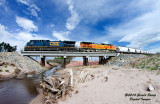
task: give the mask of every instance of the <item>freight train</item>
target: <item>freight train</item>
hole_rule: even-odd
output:
[[[123,47],[119,46],[117,47],[111,44],[106,44],[104,43],[98,44],[91,42],[81,42],[80,44],[80,48],[77,48],[75,45],[76,42],[74,41],[58,41],[42,40],[30,40],[26,45],[24,48],[24,51],[66,51],[70,52],[70,51],[74,52],[72,51],[85,52],[111,52],[128,53],[148,53],[148,52],[132,48]]]

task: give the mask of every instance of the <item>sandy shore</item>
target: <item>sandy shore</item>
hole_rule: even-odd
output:
[[[74,75],[74,84],[75,82],[74,90],[71,97],[67,96],[66,100],[64,101],[59,100],[58,103],[61,104],[160,104],[160,75],[157,75],[157,71],[153,71],[151,72],[146,70],[130,69],[121,68],[114,66],[116,67],[103,66],[95,65],[97,66],[80,67],[68,68],[64,70],[73,70],[75,74]],[[151,92],[147,91],[149,78],[150,80],[151,78],[151,82],[155,90]],[[83,81],[80,81],[81,77],[82,77],[82,73],[84,74],[83,77]],[[87,79],[85,75],[92,76],[92,79],[91,77]],[[43,98],[38,98],[36,102],[37,104],[38,99],[42,99]],[[105,79],[108,78],[108,80]],[[125,95],[129,94],[128,95],[128,96]]]

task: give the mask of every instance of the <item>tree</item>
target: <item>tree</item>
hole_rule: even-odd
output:
[[[0,52],[13,52],[17,50],[17,46],[12,46],[8,43],[6,43],[2,42],[1,44],[0,42]]]

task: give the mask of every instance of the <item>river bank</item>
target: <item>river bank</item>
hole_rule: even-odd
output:
[[[54,67],[58,66],[60,64],[56,63],[51,63],[51,64],[46,62],[45,66],[42,67],[40,64],[41,62],[34,59],[30,57],[24,56],[23,56],[17,52],[0,52],[0,80],[10,79],[11,78],[22,79],[26,77],[37,77],[38,74],[43,73],[43,72],[53,68]]]
[[[20,79],[22,80],[20,80],[16,78],[8,78],[4,80],[5,79],[1,79],[0,82],[0,104],[29,104],[29,102],[34,98],[38,96],[36,95],[40,96],[38,95],[39,93],[39,89],[38,91],[39,87],[38,87],[40,84],[41,79],[42,81],[42,77],[46,75],[48,76],[50,75],[46,74],[52,71],[52,76],[55,69],[60,68],[60,66],[55,67],[55,65],[53,69],[53,66],[52,69],[45,72],[37,75],[33,74],[32,75],[34,76],[30,77],[24,77]],[[45,104],[43,103],[43,99],[41,99],[41,102],[42,104]],[[51,68],[50,64],[48,67],[50,67]],[[31,75],[30,73],[29,75]],[[39,102],[38,104],[40,104]],[[46,65],[47,67],[47,64]]]
[[[128,68],[126,68],[114,66],[109,66],[93,65],[95,66],[90,66],[86,67],[82,66],[78,67],[67,68],[64,70],[58,70],[59,73],[70,72],[70,70],[73,70],[73,75],[74,89],[71,95],[73,96],[66,95],[66,99],[67,100],[63,101],[60,99],[58,99],[58,103],[61,104],[83,104],[81,103],[88,104],[132,104],[136,102],[136,104],[146,103],[144,104],[150,103],[159,104],[160,102],[159,98],[160,96],[160,75],[157,75],[157,71],[153,71],[151,72],[147,70]],[[41,102],[43,98],[42,93],[41,94],[41,95],[37,97],[30,102],[30,104],[35,104]],[[154,91],[148,91],[148,82],[150,79],[152,84],[155,89]],[[124,95],[128,93],[129,94],[136,94],[137,96],[126,96]],[[157,96],[147,96],[148,93],[156,95]],[[138,96],[138,93],[139,94],[146,94],[146,96]],[[136,99],[141,99],[136,101],[130,100],[132,98]],[[147,99],[151,99],[149,100],[143,100],[140,98]]]

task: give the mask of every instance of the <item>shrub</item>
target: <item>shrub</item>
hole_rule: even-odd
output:
[[[7,72],[9,72],[9,70],[4,70]]]
[[[15,70],[16,75],[17,74],[19,74],[21,70],[17,68]]]
[[[159,68],[156,67],[152,67],[151,70],[157,70]]]
[[[2,72],[2,69],[0,69],[0,72]]]
[[[143,70],[145,68],[145,64],[144,63],[141,67]]]
[[[5,65],[5,68],[7,68],[7,65]]]

